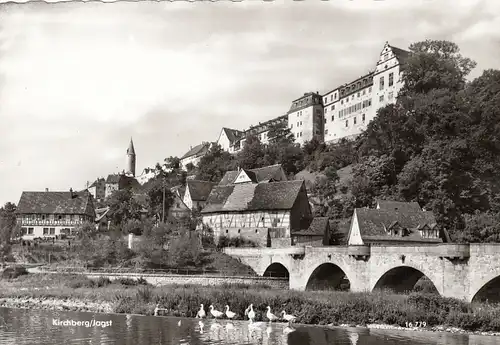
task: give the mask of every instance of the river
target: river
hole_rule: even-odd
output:
[[[239,321],[230,322],[225,320],[204,320],[202,324],[198,319],[111,314],[100,314],[75,312],[0,308],[0,344],[26,345],[31,344],[71,344],[168,345],[248,344],[271,345],[432,345],[491,345],[500,343],[499,337],[408,331],[378,330],[359,328],[332,328],[296,325],[293,330],[282,323],[259,323],[249,326],[249,322]]]

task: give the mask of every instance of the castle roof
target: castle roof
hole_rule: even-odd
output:
[[[306,189],[303,186],[303,181],[286,181],[282,182],[251,184],[242,184],[218,185],[213,188],[207,200],[207,205],[203,208],[202,213],[232,212],[270,210],[288,210],[292,208],[303,187],[304,194]]]
[[[44,192],[28,191],[23,192],[17,207],[16,213],[21,214],[70,214],[95,216],[94,206],[89,192],[85,190],[80,192],[66,192],[48,191]]]
[[[186,183],[186,187],[189,191],[189,194],[191,198],[191,200],[198,201],[206,201],[215,183],[208,181],[191,180],[187,180]]]

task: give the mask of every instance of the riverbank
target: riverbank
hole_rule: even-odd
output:
[[[326,291],[287,291],[244,285],[228,285],[220,287],[213,287],[186,285],[176,285],[153,287],[141,281],[123,279],[112,282],[107,279],[92,280],[79,275],[39,274],[30,274],[7,281],[3,280],[0,295],[0,306],[7,307],[136,314],[153,315],[156,304],[167,311],[161,315],[183,317],[195,317],[200,304],[204,304],[208,313],[208,306],[213,304],[216,309],[223,310],[226,304],[239,315],[236,319],[242,320],[247,306],[253,302],[257,316],[256,321],[265,321],[265,308],[269,305],[274,313],[278,314],[283,310],[298,317],[297,323],[309,325],[332,326],[359,326],[372,328],[417,329],[432,331],[446,331],[459,333],[499,335],[500,329],[500,306],[482,304],[474,306],[457,300],[422,294],[400,295],[385,293],[357,293]],[[408,327],[407,322],[421,326],[425,323],[425,327]]]

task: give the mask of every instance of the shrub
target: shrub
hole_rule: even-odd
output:
[[[14,279],[22,275],[24,275],[28,274],[28,273],[25,267],[21,266],[10,266],[5,269],[2,273],[2,278],[5,279]]]

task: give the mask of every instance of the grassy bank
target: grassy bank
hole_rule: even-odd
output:
[[[473,305],[453,299],[443,298],[435,295],[421,294],[399,295],[387,293],[357,293],[326,291],[309,292],[273,290],[264,286],[249,286],[245,285],[210,287],[179,285],[152,287],[141,281],[126,279],[111,282],[107,279],[92,280],[81,276],[33,274],[2,282],[0,297],[4,299],[3,306],[9,306],[6,301],[30,300],[29,304],[38,301],[48,300],[77,301],[81,303],[91,302],[100,303],[101,307],[110,312],[152,315],[156,304],[168,310],[166,315],[189,317],[195,317],[201,303],[207,307],[211,304],[221,311],[227,303],[242,319],[246,308],[250,303],[254,304],[258,320],[264,320],[266,306],[270,306],[276,315],[283,309],[297,316],[297,323],[320,325],[335,325],[348,324],[352,325],[385,324],[405,327],[406,322],[425,322],[428,327],[443,325],[450,327],[456,327],[469,331],[500,331],[500,306],[483,304]],[[81,310],[70,305],[69,310]],[[37,307],[35,304],[27,307]]]

